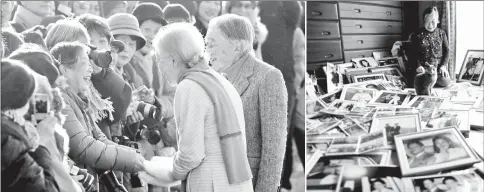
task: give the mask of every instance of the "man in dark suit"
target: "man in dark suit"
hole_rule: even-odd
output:
[[[431,164],[432,163],[436,160],[433,154],[425,152],[425,147],[421,141],[417,140],[412,140],[407,143],[407,146],[410,152],[413,156],[409,158],[409,166],[410,168],[419,167]]]

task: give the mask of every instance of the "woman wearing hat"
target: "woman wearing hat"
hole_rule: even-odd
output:
[[[54,126],[58,120],[50,115],[35,126],[23,117],[29,113],[30,104],[41,78],[20,61],[7,59],[3,59],[1,63],[1,88],[1,110],[2,168],[2,191],[62,191],[66,190],[71,191],[81,191],[80,186],[73,182],[58,155],[59,153],[56,144]]]
[[[179,135],[179,149],[176,153],[172,165],[163,165],[153,164],[153,166],[169,166],[170,171],[166,179],[171,180],[186,180],[186,191],[221,192],[237,192],[241,191],[248,192],[253,191],[251,180],[252,176],[248,162],[246,150],[244,113],[242,103],[235,88],[226,79],[209,67],[208,62],[204,52],[205,44],[202,36],[193,25],[186,23],[172,23],[160,32],[155,39],[155,48],[157,56],[171,81],[178,82],[175,98],[175,116],[177,128]],[[161,173],[147,171],[153,175],[161,175]]]

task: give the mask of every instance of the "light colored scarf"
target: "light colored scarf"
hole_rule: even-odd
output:
[[[246,127],[239,126],[236,112],[228,94],[220,81],[213,74],[208,71],[209,67],[207,64],[197,64],[196,66],[191,68],[182,75],[181,76],[178,82],[187,79],[191,80],[199,84],[206,92],[212,101],[214,105],[217,128],[217,131],[221,142],[222,154],[228,178],[230,184],[234,184],[249,180],[253,177],[247,160],[247,153],[244,149],[246,144],[244,141],[242,131]]]

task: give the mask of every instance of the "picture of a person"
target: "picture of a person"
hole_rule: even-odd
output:
[[[409,159],[408,163],[410,168],[412,168],[424,166],[431,164],[436,161],[436,159],[434,155],[425,151],[425,147],[423,143],[421,141],[417,140],[410,140],[407,144],[408,152],[412,155]]]
[[[422,181],[424,189],[423,188],[422,192],[445,192],[445,191],[439,188],[435,183],[434,179],[432,178],[427,178]]]
[[[372,192],[392,192],[393,190],[387,187],[386,186],[386,182],[381,179],[377,179],[373,181],[372,182],[372,188],[373,188]]]
[[[359,61],[361,62],[359,62],[362,67],[370,67],[369,62],[367,60],[363,59],[361,60]]]
[[[391,101],[390,99],[389,104],[394,105],[399,105],[400,104],[399,100],[400,102],[400,96],[399,98],[398,94],[394,94],[396,95],[393,95]]]
[[[441,135],[436,135],[438,136],[434,136],[432,140],[435,153],[434,155],[435,157],[435,163],[440,163],[447,162],[465,157],[469,156],[468,155],[465,150],[461,147],[457,146],[452,140],[445,136]]]
[[[358,90],[358,94],[357,92],[351,99],[352,101],[356,101],[364,103],[368,103],[372,98],[373,97],[370,93],[366,92],[363,90]]]

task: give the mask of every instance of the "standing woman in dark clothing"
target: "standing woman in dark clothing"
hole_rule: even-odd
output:
[[[26,191],[30,192],[39,191],[47,191],[51,192],[62,191],[79,191],[81,190],[71,179],[60,159],[55,155],[59,154],[54,136],[54,126],[57,120],[53,117],[49,116],[43,120],[36,126],[23,118],[29,111],[31,101],[37,86],[37,81],[35,75],[39,76],[20,61],[7,59],[3,59],[1,63],[1,83],[2,88],[1,93],[1,137],[2,143],[1,147],[2,155],[1,159],[2,167],[2,191],[14,191],[19,192]]]
[[[220,15],[221,15],[222,9],[222,2],[220,1],[202,1],[198,2],[198,10],[197,10],[195,27],[197,27],[204,38],[206,36],[209,21],[214,18]]]

